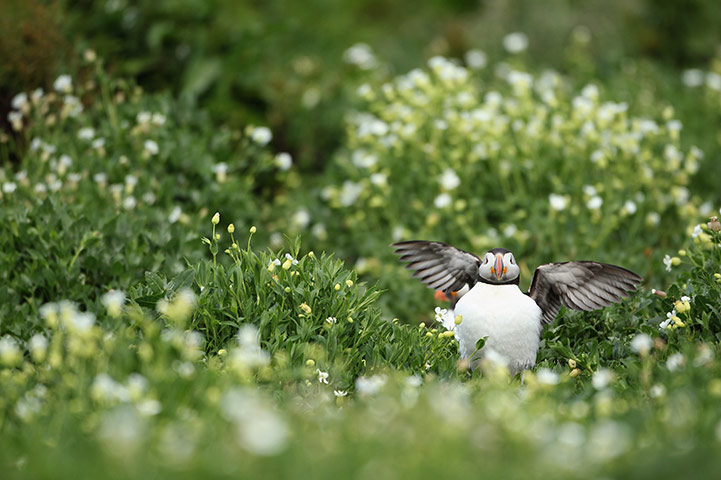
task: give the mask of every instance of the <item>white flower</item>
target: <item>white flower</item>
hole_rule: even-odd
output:
[[[682,81],[686,86],[691,88],[698,87],[702,85],[704,81],[704,74],[702,70],[696,69],[688,69],[683,71],[682,76]]]
[[[678,120],[674,119],[667,122],[666,126],[669,131],[678,131],[682,130],[682,123]]]
[[[649,396],[652,398],[659,398],[664,396],[666,392],[666,387],[662,384],[654,384],[649,390]]]
[[[268,128],[263,126],[252,128],[251,138],[253,141],[261,146],[265,146],[272,140],[273,136],[271,130]]]
[[[97,434],[101,444],[107,453],[119,461],[135,455],[141,447],[143,438],[147,427],[143,418],[138,414],[137,409],[131,406],[125,405],[118,408],[108,411],[102,415],[97,430]]]
[[[332,325],[337,323],[337,319],[334,317],[327,317],[325,321],[327,323],[330,325]]]
[[[510,53],[514,54],[519,53],[526,50],[528,46],[528,40],[527,36],[523,33],[519,32],[515,32],[507,35],[503,38],[503,45],[506,50]]]
[[[164,114],[156,112],[152,114],[151,118],[151,122],[155,125],[157,126],[161,126],[165,124],[166,120],[166,116]]]
[[[685,359],[682,353],[675,353],[671,355],[667,358],[666,366],[669,371],[673,372],[678,370],[685,365]]]
[[[613,372],[605,368],[601,368],[595,372],[592,377],[592,386],[598,390],[601,390],[605,388],[612,382],[614,377]]]
[[[669,255],[665,255],[663,259],[663,262],[665,266],[667,272],[669,272],[671,271],[672,263],[672,259]]]
[[[137,403],[136,407],[138,411],[142,416],[147,417],[154,416],[158,414],[162,411],[162,404],[158,400],[149,398],[148,399],[144,399]]]
[[[710,88],[717,91],[721,91],[721,75],[714,72],[708,72],[706,75],[706,85]]]
[[[212,166],[212,171],[215,173],[217,181],[223,183],[227,178],[228,166],[225,162],[221,162]]]
[[[600,196],[596,195],[589,199],[586,205],[589,209],[593,210],[597,210],[601,207],[603,203],[603,199]]]
[[[448,310],[447,309],[443,309],[439,307],[435,307],[435,321],[439,323],[443,323],[443,317],[447,314]]]
[[[451,168],[447,168],[441,175],[438,181],[441,185],[444,190],[452,190],[456,188],[460,185],[461,181],[455,171]]]
[[[180,217],[182,213],[182,211],[181,207],[177,206],[175,206],[171,212],[168,218],[169,223],[173,224],[173,223],[177,222]]]
[[[321,371],[320,369],[316,369],[318,375],[318,379],[319,383],[328,384],[329,373],[327,372]]]
[[[556,194],[549,194],[549,202],[552,209],[556,211],[562,211],[566,209],[569,203],[569,199],[565,196]]]
[[[53,85],[55,90],[60,93],[70,93],[72,90],[72,78],[66,74],[58,76]]]
[[[63,110],[68,116],[73,117],[77,117],[83,110],[83,106],[79,98],[72,95],[66,95],[63,99]]]
[[[352,161],[354,165],[360,168],[369,168],[376,164],[378,159],[376,155],[370,154],[363,150],[358,150],[352,153]]]
[[[593,196],[597,194],[597,191],[595,187],[591,185],[584,185],[583,187],[583,191],[585,195],[589,196]]]
[[[522,93],[530,89],[533,81],[533,76],[525,72],[515,71],[517,70],[513,70],[508,73],[506,80],[513,88],[516,93]]]
[[[150,123],[152,116],[150,112],[146,111],[142,111],[137,114],[136,118],[136,122],[140,125],[145,125],[149,123]]]
[[[242,371],[243,369],[262,367],[269,364],[270,360],[270,355],[260,347],[260,335],[258,330],[253,324],[245,324],[238,330],[237,341],[237,348],[232,349],[229,361],[231,366]]]
[[[9,335],[4,335],[0,340],[0,363],[6,365],[14,365],[20,362],[22,358],[22,354],[15,339]]]
[[[541,367],[543,368],[539,368],[536,374],[536,378],[541,384],[548,385],[555,385],[559,383],[560,378],[558,374],[547,368]]]
[[[31,94],[31,99],[36,105],[41,100],[44,94],[44,90],[41,88],[36,88]]]
[[[333,392],[336,397],[344,397],[348,395],[348,392],[344,390],[334,390]]]
[[[159,151],[158,143],[154,141],[149,139],[144,142],[144,150],[147,154],[152,155],[157,155]]]
[[[504,237],[510,238],[514,236],[517,233],[518,229],[515,224],[509,224],[503,229],[502,233]]]
[[[16,111],[12,111],[8,113],[7,118],[11,125],[14,131],[20,131],[23,126],[22,120],[23,116],[21,112]]]
[[[281,152],[276,155],[274,159],[275,165],[282,171],[286,171],[290,169],[292,165],[292,158],[290,154],[285,152]]]
[[[17,186],[14,182],[6,182],[2,184],[2,189],[3,193],[7,194],[11,194],[16,190]]]
[[[630,344],[632,350],[642,356],[648,355],[653,343],[652,338],[648,335],[644,333],[640,333],[635,336],[632,340]]]
[[[93,139],[95,135],[95,131],[93,128],[89,127],[84,127],[80,129],[79,128],[77,135],[78,139],[85,140],[91,140]]]
[[[703,233],[703,231],[700,224],[696,224],[694,228],[692,234],[692,238],[696,238]]]
[[[37,361],[41,361],[45,358],[45,354],[49,343],[47,338],[41,334],[36,334],[32,336],[29,342],[29,350],[33,358]]]
[[[375,375],[368,377],[362,376],[357,378],[355,384],[357,392],[362,395],[373,395],[377,393],[384,386],[386,382],[386,377],[383,375]]]
[[[345,62],[356,66],[363,70],[369,70],[375,67],[377,63],[376,59],[370,46],[364,43],[359,43],[352,46],[345,51],[343,55],[343,59]]]
[[[370,181],[372,185],[377,186],[383,186],[387,184],[387,175],[383,173],[375,173],[370,175]]]
[[[125,302],[125,293],[119,290],[111,290],[103,295],[101,299],[102,302],[111,317],[118,317],[122,310],[123,306]]]
[[[309,224],[311,220],[311,216],[306,209],[299,209],[293,214],[292,219],[292,223],[301,229],[305,229]]]
[[[285,255],[286,260],[290,260],[292,264],[292,265],[296,265],[299,263],[291,254],[287,253]]]
[[[627,200],[624,204],[623,208],[629,215],[633,215],[637,210],[637,206],[636,203],[631,200]]]
[[[444,208],[450,205],[452,201],[452,200],[451,196],[447,193],[441,193],[441,194],[437,196],[434,200],[434,204],[438,209]]]
[[[663,330],[667,328],[670,324],[674,322],[673,317],[677,315],[677,313],[675,309],[673,309],[672,312],[668,312],[666,315],[666,320],[662,321],[659,325],[659,329]]]
[[[225,393],[221,399],[221,411],[225,417],[234,422],[237,430],[237,441],[239,446],[254,455],[269,456],[279,454],[287,445],[289,433],[287,423],[269,405],[269,400],[261,396],[259,392],[249,389],[242,389],[236,388]]]
[[[27,93],[23,92],[14,96],[11,101],[12,108],[19,110],[23,110],[28,104],[28,98]]]
[[[122,204],[123,208],[127,210],[131,210],[135,208],[137,204],[137,203],[136,199],[132,196],[128,196],[123,200]]]
[[[473,49],[466,52],[464,56],[465,62],[469,68],[475,70],[479,70],[485,68],[487,64],[487,55],[482,51],[478,49]]]
[[[355,203],[355,202],[358,197],[362,192],[364,188],[360,183],[356,183],[349,180],[346,180],[343,184],[340,191],[339,200],[342,205],[347,207]]]

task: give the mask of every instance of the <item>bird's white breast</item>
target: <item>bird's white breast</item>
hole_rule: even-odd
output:
[[[456,329],[461,357],[466,359],[475,353],[477,341],[483,337],[488,337],[480,354],[483,355],[492,350],[508,361],[508,367],[512,374],[534,365],[539,344],[541,327],[541,310],[531,298],[521,292],[517,285],[492,285],[479,282],[465,295],[457,303],[454,313],[462,315],[462,322]]]

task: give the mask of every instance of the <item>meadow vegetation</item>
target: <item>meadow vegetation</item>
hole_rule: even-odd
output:
[[[613,36],[599,25],[570,27],[592,12],[554,1],[554,12],[570,32],[558,54],[538,51],[543,23],[525,33],[506,29],[478,46],[463,36],[494,20],[496,28],[528,25],[540,12],[529,6],[527,19],[515,21],[493,1],[482,11],[466,2],[430,2],[392,37],[386,33],[406,5],[354,2],[322,19],[306,44],[289,42],[327,2],[311,2],[304,16],[285,16],[273,8],[219,0],[212,2],[89,2],[54,5],[77,52],[37,59],[54,74],[12,75],[0,87],[6,112],[0,135],[0,462],[5,478],[291,478],[440,478],[475,475],[491,478],[610,478],[709,477],[721,467],[721,236],[718,156],[721,152],[721,58],[702,55],[705,36],[691,35],[660,60],[652,47],[620,28],[634,47],[600,54],[594,41]],[[525,289],[536,266],[549,260],[592,259],[626,266],[645,276],[642,289],[623,302],[597,312],[564,311],[544,330],[536,367],[513,379],[502,365],[487,358],[476,371],[459,361],[455,336],[435,320],[444,306],[393,257],[389,242],[418,238],[443,241],[477,253],[500,245],[515,251]],[[52,25],[52,16],[36,1],[12,10],[18,19]],[[354,17],[380,11],[384,20],[345,37]],[[142,32],[145,43],[111,43],[112,36]],[[445,19],[447,30],[429,42],[419,31],[439,32]],[[244,66],[247,76],[227,67],[233,61]],[[660,8],[658,22],[674,16]],[[90,20],[79,27],[83,7]]]

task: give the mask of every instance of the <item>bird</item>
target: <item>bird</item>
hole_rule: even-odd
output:
[[[413,271],[413,276],[450,299],[452,312],[460,322],[455,329],[461,359],[468,359],[474,369],[483,357],[491,355],[505,363],[512,376],[535,365],[543,326],[552,323],[563,306],[574,310],[589,311],[609,306],[636,291],[642,280],[639,275],[622,267],[593,261],[571,261],[542,264],[535,269],[528,293],[519,289],[520,269],[512,252],[504,248],[492,248],[481,257],[442,242],[411,240],[391,244],[402,262],[407,262],[406,268]],[[480,351],[476,349],[477,342],[485,336],[486,340]]]

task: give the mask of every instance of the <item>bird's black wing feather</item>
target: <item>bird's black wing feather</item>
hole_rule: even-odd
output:
[[[413,276],[419,279],[430,287],[436,290],[441,290],[447,293],[460,290],[467,285],[469,289],[478,281],[478,270],[481,260],[475,255],[441,242],[417,241],[405,241],[392,244],[401,261],[409,262],[406,268],[414,271]]]
[[[553,322],[561,307],[565,306],[576,310],[589,311],[605,307],[626,297],[635,290],[642,280],[640,276],[624,268],[612,265],[589,261],[579,261],[575,262],[551,263],[539,266],[535,271],[528,294],[538,305],[542,309],[542,322],[547,324]]]

